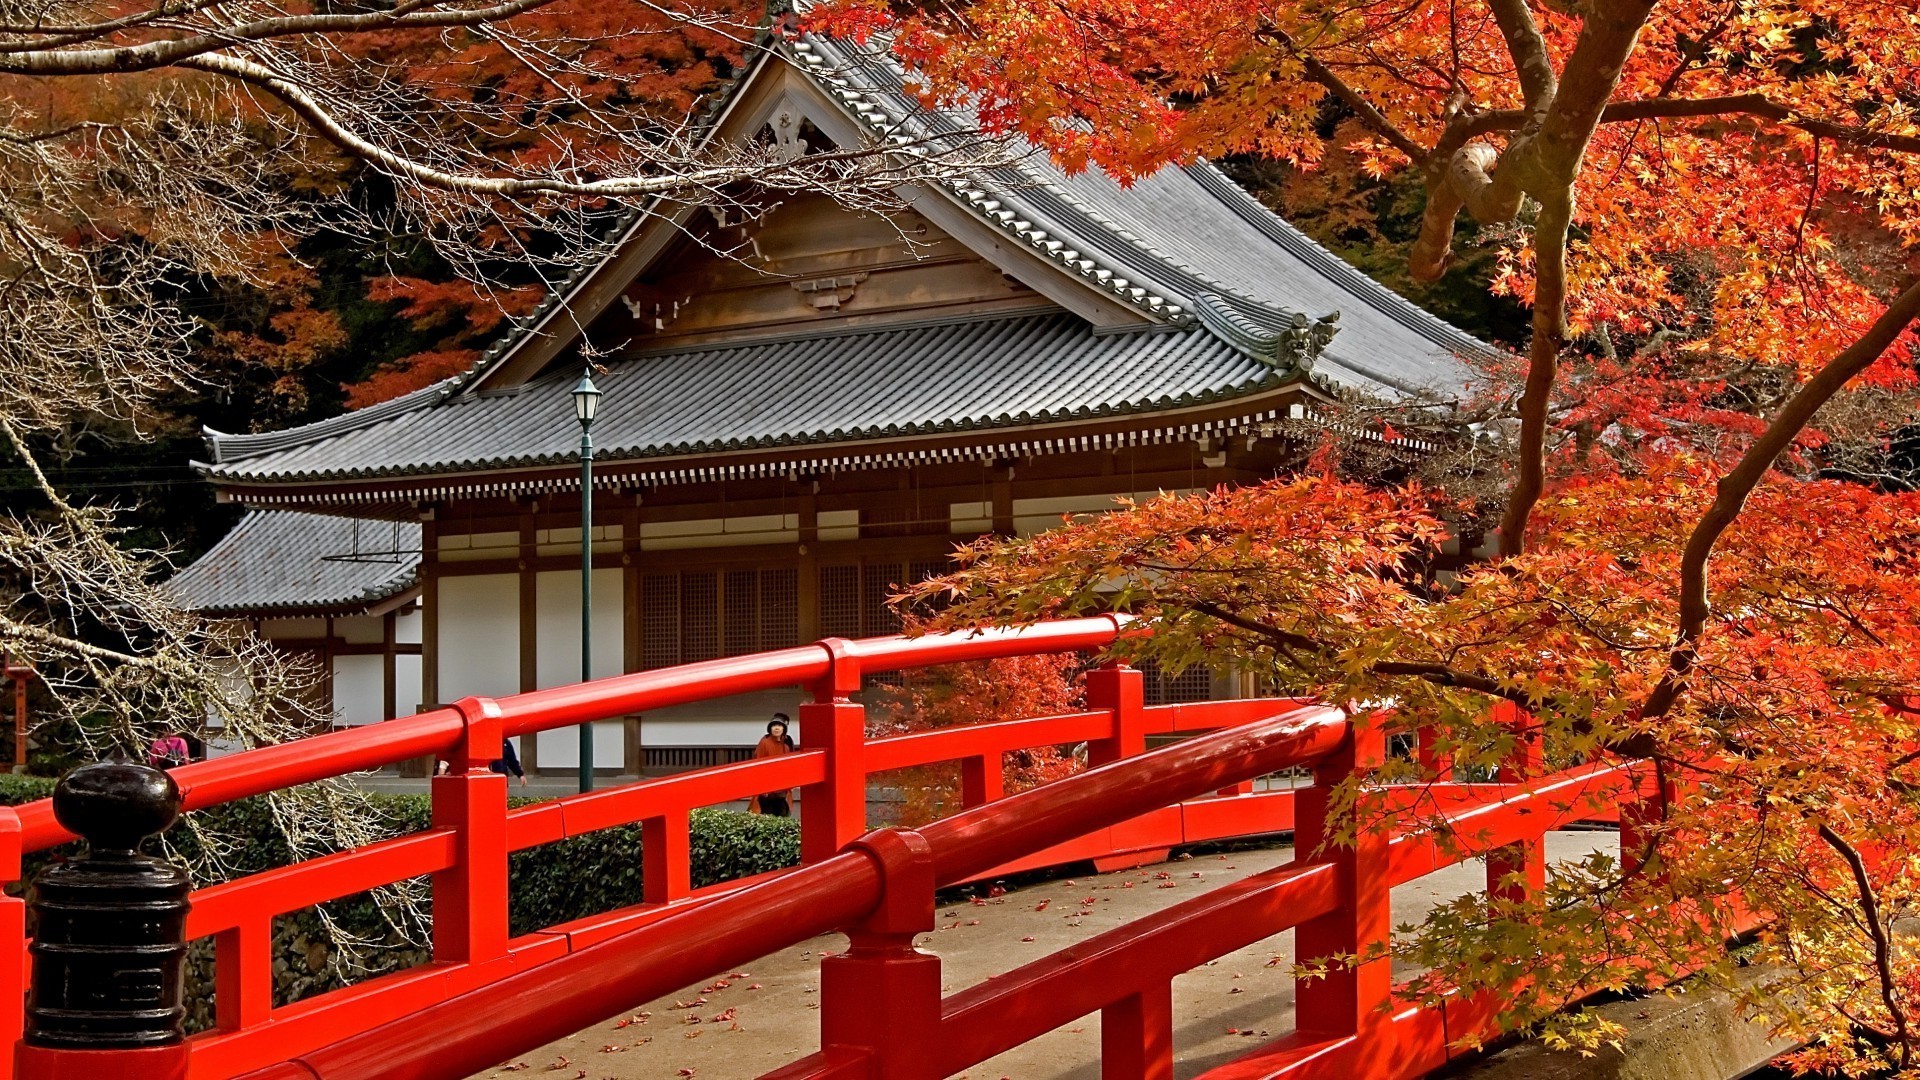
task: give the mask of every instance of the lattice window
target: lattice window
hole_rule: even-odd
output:
[[[799,644],[798,573],[794,567],[762,569],[759,573],[760,607],[760,649],[767,650],[790,647]]]
[[[641,662],[644,669],[667,667],[678,663],[680,655],[680,585],[678,573],[645,574],[641,580],[642,602],[642,626],[643,644]]]
[[[1146,705],[1160,705],[1211,700],[1213,687],[1213,671],[1204,665],[1191,665],[1175,676],[1167,676],[1152,659],[1143,659],[1139,665],[1144,675],[1144,696]]]
[[[898,633],[902,627],[899,614],[889,601],[903,577],[901,563],[875,562],[863,566],[861,604],[864,635],[869,636]]]
[[[685,572],[681,577],[682,663],[715,658],[720,655],[719,581],[717,572]]]
[[[854,638],[861,636],[861,615],[860,568],[857,564],[820,567],[819,597],[821,632],[823,636]]]
[[[726,571],[723,581],[724,605],[723,609],[725,654],[730,656],[743,655],[758,651],[762,616],[760,610],[758,572],[752,569]]]

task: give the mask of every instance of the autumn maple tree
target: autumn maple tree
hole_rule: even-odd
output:
[[[867,734],[871,738],[939,730],[954,727],[1062,715],[1080,710],[1085,696],[1079,675],[1080,658],[1072,655],[1035,655],[947,665],[901,673],[899,683],[882,688],[872,706]],[[958,765],[950,763],[897,770],[882,781],[901,793],[900,825],[920,825],[953,812],[964,806],[967,780]],[[1084,765],[1070,746],[1041,746],[1018,750],[1002,756],[996,790],[1011,794],[1069,775]],[[994,797],[985,778],[980,778],[980,796]]]
[[[1335,151],[1380,176],[1412,176],[1425,192],[1420,234],[1404,253],[1413,277],[1434,278],[1451,263],[1463,213],[1499,261],[1493,289],[1531,305],[1530,336],[1473,378],[1474,389],[1374,428],[1390,443],[1411,422],[1445,448],[1381,458],[1358,477],[1336,443],[1299,475],[1248,488],[1165,497],[1029,539],[982,540],[954,572],[915,591],[942,599],[947,623],[1019,621],[1121,607],[1149,619],[1156,633],[1128,647],[1170,666],[1206,662],[1256,672],[1277,688],[1354,706],[1391,703],[1394,716],[1426,726],[1459,768],[1490,768],[1532,736],[1550,763],[1610,761],[1639,770],[1658,810],[1628,849],[1560,866],[1539,896],[1473,896],[1441,909],[1402,947],[1429,970],[1420,987],[1516,986],[1505,1023],[1527,1025],[1592,991],[1690,971],[1729,975],[1727,941],[1752,924],[1750,957],[1782,965],[1793,991],[1756,1005],[1810,1046],[1794,1060],[1808,1070],[1920,1072],[1920,960],[1908,935],[1920,900],[1920,499],[1889,453],[1915,422],[1915,243],[1920,241],[1920,27],[1910,3],[1881,0],[1414,0],[1273,5],[1231,0],[979,0],[964,7],[908,10],[855,0],[824,13],[821,24],[892,51],[926,76],[925,94],[975,110],[989,129],[1020,132],[1072,170],[1097,165],[1126,180],[1201,157],[1277,159],[1307,171]],[[1412,762],[1396,761],[1377,780],[1416,781]],[[1462,559],[1484,535],[1495,555]]]

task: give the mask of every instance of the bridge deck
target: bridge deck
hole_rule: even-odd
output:
[[[747,1080],[810,1053],[818,1046],[818,958],[845,947],[845,936],[829,933],[744,966],[745,978],[695,986],[643,1006],[625,1026],[599,1024],[477,1075],[490,1080],[519,1076],[574,1078],[582,1069],[590,1080],[678,1080],[680,1069],[692,1069],[693,1080]],[[971,985],[1202,891],[1287,862],[1293,848],[1281,847],[1202,856],[1105,874],[1063,877],[1023,887],[978,904],[964,900],[940,906],[938,930],[919,939],[921,948],[942,957],[948,991]],[[1176,1076],[1192,1078],[1289,1029],[1293,1024],[1292,933],[1287,931],[1185,975],[1174,982]],[[1094,1013],[963,1073],[974,1080],[1099,1080],[1100,1017]],[[1481,862],[1458,864],[1393,890],[1395,923],[1418,921],[1432,906],[1486,885]],[[1547,860],[1577,858],[1592,850],[1618,851],[1616,833],[1578,831],[1547,834]]]

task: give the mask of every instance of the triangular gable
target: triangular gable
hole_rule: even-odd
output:
[[[815,324],[826,330],[867,320],[910,318],[917,304],[932,318],[971,308],[988,315],[1011,310],[1065,308],[1099,328],[1144,328],[1179,319],[1180,307],[1137,286],[1135,296],[1083,271],[1042,246],[1008,243],[1006,223],[994,218],[999,207],[978,188],[931,189],[916,185],[895,192],[910,209],[890,223],[877,214],[855,214],[820,196],[768,196],[766,213],[751,222],[722,220],[705,208],[683,207],[669,215],[638,217],[609,259],[549,298],[527,327],[463,383],[462,391],[499,390],[526,383],[570,351],[585,327],[598,348],[645,347],[643,339],[710,340],[728,334],[791,333]],[[890,102],[900,114],[913,108],[901,94],[867,88],[855,91],[847,72],[804,42],[796,46],[799,64],[777,54],[764,57],[744,76],[709,132],[714,140],[823,138],[835,146],[871,145],[879,132],[908,118],[877,113],[876,101]],[[745,309],[729,313],[723,307],[745,299]]]

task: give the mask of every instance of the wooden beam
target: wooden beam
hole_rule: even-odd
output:
[[[538,689],[537,571],[536,567],[538,502],[527,500],[522,503],[518,526],[518,557],[515,561],[518,578],[519,682],[522,693]],[[534,734],[522,739],[520,753],[523,769],[531,774],[537,769],[539,736]]]
[[[644,622],[641,617],[643,605],[643,578],[639,561],[643,519],[643,492],[631,492],[622,513],[621,560],[623,592],[623,671],[629,673],[640,670],[644,654],[643,645]],[[624,719],[625,743],[625,772],[641,776],[643,761],[643,716],[633,715]]]
[[[439,590],[438,527],[431,514],[422,520],[422,554],[420,568],[422,615],[421,669],[421,695],[424,700],[415,705],[439,705]]]
[[[819,554],[817,481],[804,478],[800,483],[798,510],[799,540],[797,550],[796,599],[798,618],[798,633],[801,641],[815,641],[821,637],[819,589]]]
[[[397,691],[397,613],[389,611],[382,616],[382,683],[383,689],[382,720],[395,719],[398,710]]]

